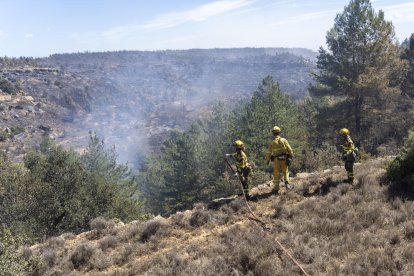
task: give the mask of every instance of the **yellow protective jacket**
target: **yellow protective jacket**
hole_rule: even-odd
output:
[[[272,155],[276,157],[284,155],[288,155],[293,156],[293,151],[291,147],[286,139],[279,136],[276,136],[272,141],[268,149],[268,152],[266,156],[266,162],[269,162]]]
[[[245,155],[244,151],[240,150],[233,154],[230,155],[236,160],[235,165],[237,169],[237,171],[241,172],[247,165],[248,167],[248,163],[246,153]]]
[[[342,145],[343,153],[346,154],[353,152],[355,149],[354,143],[353,142],[350,136],[348,134],[344,139],[344,144]]]

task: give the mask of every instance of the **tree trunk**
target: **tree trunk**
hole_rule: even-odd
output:
[[[358,93],[358,94],[355,98],[354,110],[355,122],[355,139],[356,137],[358,141],[360,141],[362,129],[361,123],[362,121],[362,112],[363,100],[363,96]]]

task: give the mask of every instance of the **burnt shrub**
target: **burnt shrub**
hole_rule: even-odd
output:
[[[76,238],[76,235],[70,232],[69,232],[62,234],[62,238],[65,240],[72,240]]]
[[[102,217],[98,217],[93,219],[89,222],[91,230],[95,230],[102,231],[106,229],[108,225],[107,221]]]
[[[46,248],[42,254],[42,257],[44,261],[48,266],[48,267],[52,267],[55,263],[57,258],[57,255],[55,250],[51,248]]]
[[[189,224],[193,227],[199,227],[209,222],[210,218],[211,220],[211,215],[209,211],[204,209],[206,208],[202,205],[197,205],[191,216],[189,220]]]
[[[394,261],[394,251],[387,247],[386,248],[374,249],[370,249],[365,252],[360,256],[352,258],[346,264],[342,266],[340,274],[345,275],[401,275],[397,267],[398,263]]]
[[[410,222],[406,222],[408,223],[404,223],[403,228],[404,239],[409,240],[407,241],[412,241],[414,238],[414,223]]]
[[[401,239],[399,233],[389,233],[388,235],[389,243],[392,245],[398,245],[400,243]]]
[[[255,274],[257,275],[268,276],[274,276],[276,271],[280,271],[281,266],[280,259],[275,257],[274,255],[271,256],[259,259],[255,267]]]
[[[144,227],[141,233],[140,237],[140,241],[143,242],[147,242],[151,237],[157,233],[157,232],[161,227],[161,222],[157,220],[152,220],[154,221],[149,221],[144,224]]]
[[[111,236],[106,237],[99,241],[99,246],[102,251],[104,251],[108,249],[109,248],[115,248],[119,242],[119,238],[115,236],[111,235]]]
[[[319,236],[333,237],[339,234],[342,234],[345,230],[345,226],[346,222],[335,220],[334,220],[327,218],[316,218],[314,219],[306,222],[306,225],[308,230],[312,235]]]
[[[397,212],[393,212],[390,214],[394,226],[396,226],[404,222],[408,219],[408,215],[407,213]]]
[[[87,264],[93,255],[95,250],[94,248],[87,244],[80,244],[74,251],[70,257],[70,259],[73,265],[76,269]]]
[[[126,245],[126,246],[122,248],[116,258],[115,263],[118,265],[122,265],[126,263],[127,263],[128,260],[130,255],[132,255],[134,252],[134,248],[130,245]]]
[[[182,269],[187,266],[187,262],[183,256],[175,250],[171,250],[173,251],[166,253],[168,254],[159,255],[151,260],[149,264],[149,270],[145,272],[148,275],[181,275]]]
[[[400,210],[402,209],[404,204],[402,200],[400,198],[396,198],[390,201],[390,203],[391,207],[395,210]]]
[[[261,262],[263,258],[271,257],[273,259],[277,259],[278,253],[274,242],[267,237],[258,227],[252,228],[244,228],[236,225],[221,234],[221,244],[229,250],[225,254],[233,257],[230,260],[232,267],[238,271],[243,275],[253,275],[254,271],[257,269],[261,271],[265,271],[267,265]],[[259,263],[263,267],[259,268]]]
[[[182,272],[180,272],[180,275],[202,275],[206,276],[227,275],[237,275],[232,273],[232,269],[229,265],[229,263],[224,256],[218,255],[214,256],[209,256],[209,258],[201,257],[192,262],[189,262],[188,264]]]
[[[92,219],[89,224],[91,229],[92,230],[96,230],[99,237],[100,236],[106,233],[114,228],[115,223],[112,221],[108,221],[104,218],[102,217],[99,217]]]
[[[382,216],[381,205],[373,203],[371,204],[370,204],[365,208],[361,210],[361,215],[360,213],[361,218],[361,222],[364,227],[368,227],[375,224],[381,220]]]
[[[354,194],[351,194],[346,198],[349,203],[350,206],[354,206],[358,204],[363,201],[363,199],[362,195],[361,195],[357,193],[352,193]]]
[[[21,255],[26,261],[30,259],[33,255],[33,250],[29,247],[25,246],[25,248],[24,246],[21,252]]]
[[[53,237],[49,239],[48,242],[49,247],[54,248],[58,248],[63,246],[65,242],[63,238],[59,237]]]
[[[414,245],[412,244],[407,244],[404,246],[399,248],[397,256],[401,258],[404,263],[408,264],[412,264],[414,260]]]
[[[317,252],[311,248],[310,248],[307,246],[302,246],[301,250],[299,250],[295,252],[295,256],[300,262],[305,264],[309,264],[313,263],[316,258],[317,254]]]
[[[97,250],[97,252],[92,256],[88,262],[89,264],[89,268],[93,269],[102,270],[107,268],[113,264],[113,259],[111,255],[110,254],[106,254],[103,252],[99,250]]]
[[[141,223],[136,222],[132,223],[123,229],[118,235],[119,239],[123,242],[126,242],[132,239],[136,240],[139,239],[141,234],[144,227],[144,224],[142,223]]]
[[[95,240],[100,238],[99,232],[96,230],[92,230],[88,232],[85,235],[85,237],[89,240]]]
[[[177,213],[172,215],[171,218],[174,224],[178,226],[183,228],[187,228],[189,225],[188,219],[187,218],[183,212],[177,212]]]
[[[229,205],[232,210],[236,213],[238,214],[239,213],[244,213],[245,202],[242,200],[237,199],[233,201],[232,200]]]
[[[286,212],[286,211],[285,207],[281,204],[279,203],[281,202],[275,202],[272,206],[274,210],[274,212],[272,216],[272,218],[282,218],[283,216]]]

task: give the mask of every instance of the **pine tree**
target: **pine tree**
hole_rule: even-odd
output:
[[[207,136],[206,145],[208,148],[208,153],[205,157],[206,163],[212,172],[211,171],[211,176],[214,177],[222,175],[225,169],[222,162],[224,154],[232,150],[231,146],[232,142],[228,132],[229,131],[230,119],[230,113],[222,102],[220,102],[213,107],[212,115],[204,124],[204,128]]]
[[[342,104],[342,115],[336,121],[336,125],[344,127],[343,122],[348,122],[350,116],[353,122],[349,127],[354,131],[357,140],[369,132],[370,127],[365,120],[365,107],[375,106],[380,109],[382,103],[379,94],[389,92],[397,92],[405,74],[406,64],[400,58],[401,51],[396,42],[393,25],[384,19],[384,13],[380,10],[377,14],[372,7],[369,0],[352,0],[342,13],[336,16],[334,26],[327,32],[326,40],[329,51],[320,47],[317,64],[318,72],[314,74],[316,85],[311,86],[310,91],[313,97],[333,96],[335,107]]]
[[[141,192],[151,212],[164,214],[174,212],[180,210],[191,209],[192,204],[204,198],[204,188],[205,182],[201,181],[202,161],[203,156],[200,141],[202,133],[197,126],[193,126],[189,132],[185,133],[175,130],[170,132],[168,138],[163,144],[161,148],[161,154],[158,156],[153,156],[147,159],[139,178]]]
[[[298,106],[289,100],[288,96],[282,93],[278,83],[274,81],[271,76],[267,76],[262,81],[249,102],[242,103],[233,113],[234,130],[232,130],[234,139],[241,139],[248,146],[249,158],[255,161],[256,165],[263,168],[265,164],[265,156],[272,137],[271,129],[276,125],[282,128],[282,136],[287,138],[297,154],[305,147],[307,139],[307,134],[304,124],[300,118]]]
[[[81,157],[81,160],[85,168],[89,171],[104,177],[107,181],[111,181],[120,183],[129,178],[129,170],[127,164],[117,164],[117,155],[116,150],[113,146],[110,150],[105,149],[105,145],[102,139],[99,138],[96,133],[90,132],[89,135],[89,142],[85,152]]]
[[[402,84],[402,92],[412,98],[414,98],[414,32],[413,34],[412,33],[409,40],[407,39],[405,45],[406,43],[406,47],[404,50],[403,59],[407,60],[409,64],[409,69],[405,78]]]

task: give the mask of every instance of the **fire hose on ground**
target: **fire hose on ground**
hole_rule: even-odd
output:
[[[254,224],[258,226],[267,233],[270,229],[271,228],[267,226],[265,222],[259,219],[254,213],[250,207],[250,206],[247,200],[245,192],[243,188],[243,185],[241,181],[240,177],[238,177],[238,181],[240,185],[243,195],[244,200],[247,207],[251,216],[248,217]],[[304,275],[309,276],[309,274],[304,270],[302,266],[287,250],[275,237],[274,239],[279,246],[286,255],[297,265]],[[227,157],[225,157],[225,162],[232,172],[234,176],[236,173],[235,171],[229,162]]]

